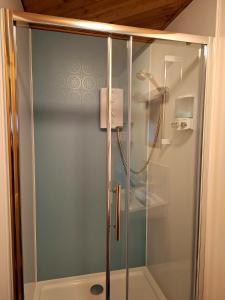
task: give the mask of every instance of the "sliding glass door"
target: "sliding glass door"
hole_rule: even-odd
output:
[[[129,205],[128,220],[129,244],[128,248],[129,266],[129,299],[156,300],[195,300],[195,293],[197,270],[198,225],[200,198],[200,176],[202,133],[202,126],[205,68],[204,45],[158,40],[152,40],[151,43],[141,42],[134,42],[133,47],[132,70],[132,92],[131,117],[132,121],[131,138],[131,195]],[[139,253],[133,252],[137,248]]]
[[[19,134],[20,162],[20,184],[23,260],[23,275],[25,299],[28,300],[36,280],[45,285],[50,284],[49,288],[42,292],[46,300],[50,297],[66,297],[67,291],[65,280],[89,280],[85,289],[87,295],[98,295],[107,299],[126,299],[127,276],[127,207],[129,183],[127,166],[128,160],[127,148],[128,142],[129,85],[128,56],[130,45],[128,40],[112,39],[108,37],[98,37],[16,27],[17,57],[17,98],[20,129]],[[55,290],[55,280],[60,283]],[[121,150],[124,156],[121,161]]]

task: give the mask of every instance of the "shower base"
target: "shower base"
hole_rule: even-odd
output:
[[[105,273],[96,273],[92,274],[72,277],[38,282],[36,287],[34,296],[32,300],[101,300],[105,300]],[[129,292],[129,300],[135,300],[139,299],[144,300],[166,300],[166,299],[151,275],[147,267],[136,268],[130,269]],[[111,271],[111,300],[125,299],[125,270]],[[104,290],[101,294],[97,295],[91,294],[90,289],[94,284],[99,284],[103,286]],[[29,298],[25,298],[26,300],[30,300]]]

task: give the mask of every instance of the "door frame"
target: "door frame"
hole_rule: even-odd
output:
[[[205,246],[205,216],[207,196],[205,192],[207,185],[208,159],[208,146],[209,136],[207,131],[209,127],[210,119],[210,89],[208,85],[210,82],[210,73],[212,69],[212,64],[208,58],[211,55],[213,47],[213,39],[208,37],[162,31],[118,25],[87,21],[28,13],[14,13],[7,9],[1,9],[1,26],[2,54],[4,78],[4,94],[6,109],[7,120],[5,125],[7,132],[7,146],[8,163],[7,170],[8,174],[9,194],[8,199],[10,203],[10,209],[12,244],[13,275],[14,299],[23,300],[23,270],[22,249],[21,226],[20,203],[19,174],[19,157],[17,116],[16,87],[16,46],[14,38],[14,26],[16,23],[21,24],[27,24],[32,28],[40,28],[46,30],[60,31],[102,36],[108,36],[108,47],[109,49],[111,37],[121,39],[128,36],[133,39],[144,40],[159,39],[182,42],[201,44],[207,46],[208,52],[208,56],[205,52],[206,86],[201,87],[204,91],[202,96],[205,100],[202,153],[200,192],[199,229],[199,236],[197,250],[197,264],[196,299],[202,299],[202,295],[201,291],[203,286]],[[110,102],[111,96],[111,75],[108,75],[108,110],[107,145],[107,155],[108,159],[107,168],[107,212],[106,217],[108,226],[109,200],[111,189],[111,127],[111,106]],[[110,274],[109,256],[109,248],[106,257],[106,273]],[[108,50],[108,74],[110,74],[111,54]],[[111,294],[108,286],[107,295]],[[131,88],[128,88],[129,92],[131,98]],[[128,56],[132,55],[132,51],[130,51]],[[109,233],[107,229],[107,235],[109,238]],[[107,245],[110,242],[108,237]],[[129,79],[131,87],[131,77]]]

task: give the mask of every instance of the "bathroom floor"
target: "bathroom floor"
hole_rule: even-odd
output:
[[[102,285],[105,288],[105,273],[96,273],[98,274],[93,274],[73,277],[62,279],[51,280],[39,282],[36,288],[34,300],[81,300],[79,299],[88,300],[105,300],[105,289],[104,289],[102,293],[98,295],[91,294],[90,289],[93,285],[98,284]],[[130,269],[129,294],[129,300],[135,300],[139,299],[144,300],[166,300],[165,296],[162,293],[146,267],[141,267],[139,268]],[[125,270],[120,270],[111,272],[111,300],[125,299]]]

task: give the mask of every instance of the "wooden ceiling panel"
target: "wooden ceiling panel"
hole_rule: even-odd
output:
[[[163,30],[192,0],[41,0],[22,0],[25,11],[30,12],[50,15],[74,18],[95,21],[110,23],[133,26],[150,28]]]

